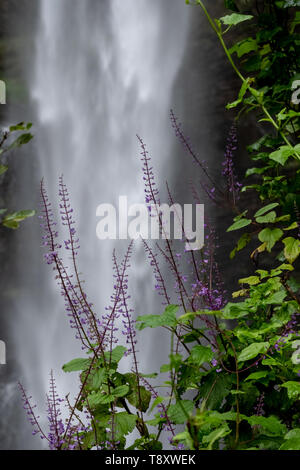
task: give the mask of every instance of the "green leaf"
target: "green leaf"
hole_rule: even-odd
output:
[[[19,227],[19,223],[27,218],[31,217],[35,215],[35,211],[33,210],[24,210],[16,212],[7,215],[2,221],[3,225],[9,228],[15,229]]]
[[[29,143],[33,138],[33,135],[29,133],[23,133],[25,134],[21,134],[8,148],[8,150],[11,150],[15,148],[20,147],[25,144]]]
[[[251,220],[247,219],[240,219],[232,224],[227,230],[227,232],[232,232],[230,231],[238,230],[251,224]]]
[[[281,386],[287,389],[288,397],[291,399],[298,399],[298,398],[300,394],[300,382],[292,381],[288,381],[284,383]]]
[[[129,386],[127,385],[122,385],[117,387],[112,391],[112,395],[115,397],[122,397],[128,394],[129,390]]]
[[[146,390],[145,387],[140,385],[138,390],[138,383],[136,375],[132,373],[128,373],[130,374],[125,374],[126,379],[130,386],[130,394],[126,396],[126,400],[133,406],[140,411],[145,412],[148,410],[152,396],[150,391]]]
[[[222,17],[219,19],[221,20],[223,24],[231,26],[234,25],[234,26],[242,22],[252,19],[254,17],[251,15],[245,15],[237,13],[233,13],[233,14]]]
[[[98,392],[96,393],[92,393],[88,395],[87,400],[88,404],[90,408],[94,408],[100,405],[108,404],[114,401],[115,399],[114,395],[104,394],[102,392]]]
[[[105,356],[109,359],[110,359],[110,357],[112,362],[116,362],[118,363],[124,356],[125,351],[127,350],[126,347],[122,346],[118,346],[111,351],[113,352],[107,351],[105,352]]]
[[[300,241],[292,237],[288,237],[282,240],[285,246],[284,251],[284,255],[287,260],[291,263],[293,263],[299,255],[300,253]]]
[[[141,322],[137,326],[138,329],[141,330],[145,329],[146,327],[155,328],[160,326],[164,326],[175,327],[177,323],[176,317],[176,313],[179,307],[176,305],[168,305],[162,315],[149,315],[141,316],[137,317],[137,322]]]
[[[134,429],[136,425],[138,418],[136,415],[131,415],[126,412],[121,412],[114,415],[114,420],[115,432],[117,437],[124,436],[132,432]]]
[[[254,216],[254,217],[258,217],[263,215],[267,212],[273,209],[278,206],[279,206],[279,203],[272,203],[265,206],[257,211]]]
[[[101,370],[97,370],[92,376],[92,384],[91,384],[93,389],[99,389],[105,380],[106,378],[106,370],[104,369],[99,369]]]
[[[82,371],[88,369],[88,368],[90,364],[90,359],[82,358],[76,358],[67,363],[63,365],[62,370],[65,372]]]
[[[290,156],[293,155],[294,151],[289,146],[285,145],[286,146],[282,146],[277,150],[273,152],[269,155],[269,158],[273,160],[282,165],[284,165]]]
[[[249,37],[237,43],[229,50],[230,54],[236,53],[238,57],[239,58],[246,54],[247,54],[253,51],[257,51],[258,46],[256,40],[250,37]]]
[[[277,216],[275,211],[272,211],[267,214],[263,216],[257,217],[256,220],[257,223],[265,223],[265,224],[269,223],[273,223],[277,220],[276,219]]]
[[[194,407],[194,403],[192,401],[188,400],[180,400],[182,401],[177,401],[176,404],[170,405],[168,413],[168,418],[176,424],[184,424],[187,420],[190,414]]]
[[[265,228],[260,232],[258,236],[259,240],[263,243],[266,243],[267,250],[271,253],[271,250],[275,244],[281,237],[283,235],[283,231],[280,229],[276,228],[272,229],[268,228]]]
[[[260,278],[257,276],[250,276],[250,277],[239,279],[238,283],[239,282],[241,284],[256,285],[260,282]]]
[[[224,425],[216,429],[209,434],[204,436],[202,440],[203,443],[209,443],[208,448],[210,451],[213,447],[213,444],[220,439],[225,437],[226,436],[231,433],[231,431],[228,426],[229,425]]]
[[[203,345],[197,345],[192,348],[188,362],[196,365],[199,366],[205,363],[205,362],[209,362],[211,361],[213,357],[213,352],[212,354],[211,348],[202,346]]]
[[[286,430],[286,426],[282,423],[280,421],[277,417],[273,416],[268,417],[258,416],[252,416],[246,419],[249,423],[252,426],[258,425],[260,426],[271,434],[274,435],[280,436],[284,434]]]
[[[245,247],[246,247],[249,242],[251,241],[251,237],[249,233],[244,233],[239,240],[236,247],[234,249],[230,254],[230,259],[232,259],[235,257],[236,253],[240,251]]]
[[[247,381],[249,380],[254,381],[259,381],[259,379],[264,378],[267,376],[268,376],[269,372],[267,371],[259,371],[257,372],[252,373],[244,380]]]
[[[235,303],[229,302],[227,304],[222,311],[222,318],[226,319],[227,320],[241,318],[247,315],[249,315],[249,310],[244,302]]]
[[[256,357],[257,355],[265,353],[268,349],[270,345],[269,342],[260,342],[258,343],[253,343],[241,351],[238,357],[238,362],[242,362],[247,361]]]
[[[285,442],[279,447],[279,450],[300,450],[300,436],[298,437],[297,437],[289,439]]]
[[[8,169],[8,166],[0,164],[0,176],[5,173]]]
[[[289,439],[296,438],[300,439],[300,428],[295,428],[291,430],[287,432],[287,433],[284,437],[284,439]]]

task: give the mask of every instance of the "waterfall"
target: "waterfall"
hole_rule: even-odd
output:
[[[119,241],[101,241],[96,238],[96,206],[101,203],[117,204],[119,195],[127,195],[129,203],[143,203],[143,185],[136,133],[143,137],[152,155],[158,182],[163,184],[172,167],[171,153],[173,137],[168,118],[173,86],[185,51],[189,10],[181,0],[39,0],[39,17],[33,53],[30,81],[30,90],[34,113],[36,157],[38,161],[40,177],[44,177],[46,187],[54,207],[58,205],[58,177],[63,174],[69,190],[80,239],[80,265],[89,299],[94,303],[96,311],[102,314],[109,301],[112,288],[111,254],[114,247],[122,253],[126,243]],[[32,230],[24,257],[30,261],[19,266],[19,275],[29,287],[27,292],[16,303],[15,308],[19,325],[13,330],[23,379],[40,406],[48,386],[48,374],[53,368],[57,378],[58,388],[62,395],[76,392],[76,378],[61,372],[62,364],[82,353],[67,320],[62,299],[50,268],[43,266],[39,250],[40,243],[40,231],[36,220],[36,227]],[[136,314],[156,313],[155,308],[162,309],[152,289],[151,273],[147,267],[146,258],[137,245],[131,268],[131,286]],[[162,346],[155,348],[146,335],[140,348],[141,364],[145,372],[151,372],[165,350]],[[37,190],[38,184],[29,191]]]

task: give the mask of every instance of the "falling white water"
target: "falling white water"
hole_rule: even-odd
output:
[[[69,189],[80,239],[80,264],[89,298],[101,314],[108,303],[112,288],[111,254],[114,247],[122,253],[125,243],[101,241],[96,238],[96,206],[101,203],[117,203],[119,195],[127,195],[130,204],[143,202],[143,185],[136,133],[143,137],[152,155],[158,182],[163,185],[172,162],[170,153],[173,136],[168,118],[174,81],[180,66],[185,46],[189,11],[181,0],[41,0],[35,48],[35,58],[31,81],[31,93],[36,112],[35,123],[35,140],[40,169],[54,207],[58,204],[58,177],[63,174]],[[20,307],[18,331],[22,331],[23,341],[18,343],[23,377],[39,404],[48,386],[48,372],[53,368],[58,379],[58,387],[63,394],[76,392],[76,378],[61,372],[61,365],[81,353],[67,320],[62,299],[50,268],[42,266],[42,260],[33,258],[34,268],[39,283],[33,286],[30,294],[24,298]],[[136,246],[131,272],[131,290],[137,314],[154,313],[159,304],[154,296],[150,274],[140,248]],[[164,351],[162,344],[156,344],[146,336],[140,348],[141,364],[145,371],[152,372]],[[30,249],[35,250],[39,243],[37,230]]]

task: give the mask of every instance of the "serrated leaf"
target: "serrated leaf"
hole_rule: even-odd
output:
[[[176,403],[177,404],[170,405],[168,412],[168,416],[172,422],[173,421],[176,424],[184,424],[187,420],[187,418],[193,409],[194,408],[194,404],[192,401],[188,400],[182,400]]]
[[[102,385],[106,378],[106,370],[104,369],[100,369],[95,372],[92,377],[92,382],[91,384],[93,389],[99,389],[101,385]]]
[[[87,400],[88,404],[90,408],[94,408],[100,405],[108,404],[114,401],[115,399],[115,397],[113,395],[109,394],[103,394],[102,392],[98,392],[96,393],[92,393],[88,395]]]
[[[246,419],[249,423],[252,426],[259,425],[269,433],[273,435],[282,435],[284,434],[286,430],[286,426],[282,423],[280,421],[277,417],[273,416],[268,417],[258,416],[252,416]]]
[[[126,412],[121,412],[114,415],[114,422],[115,432],[117,437],[125,436],[133,431],[136,425],[136,423],[138,419],[136,415],[131,415]]]
[[[161,326],[166,326],[175,327],[177,323],[176,317],[176,313],[179,307],[175,305],[168,305],[162,315],[149,315],[141,316],[137,317],[137,322],[140,322],[137,326],[138,329],[141,330],[145,329],[146,327],[155,328]]]
[[[196,365],[199,366],[205,363],[205,362],[209,362],[211,361],[213,357],[213,352],[212,354],[211,348],[200,345],[195,345],[192,349],[190,353],[190,358],[189,356],[188,362]]]

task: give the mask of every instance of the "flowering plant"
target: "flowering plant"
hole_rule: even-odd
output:
[[[74,359],[62,367],[65,372],[80,372],[80,389],[73,404],[67,396],[63,401],[69,412],[67,419],[62,419],[61,404],[52,373],[50,380],[50,392],[47,400],[49,423],[49,433],[41,428],[31,400],[21,384],[25,408],[36,433],[48,441],[51,449],[105,449],[114,450],[129,449],[160,450],[163,444],[162,434],[168,434],[170,445],[175,449],[210,450],[214,449],[255,450],[267,449],[300,450],[300,394],[299,281],[295,273],[300,252],[299,231],[299,145],[295,144],[299,129],[299,114],[291,103],[286,103],[287,85],[278,71],[278,61],[283,60],[272,39],[277,33],[282,44],[281,55],[297,45],[295,30],[298,18],[289,2],[256,2],[257,10],[251,6],[251,15],[239,12],[240,2],[226,1],[226,5],[235,12],[218,20],[211,18],[202,1],[197,0],[217,35],[230,62],[242,83],[238,99],[227,107],[232,110],[242,105],[242,112],[255,112],[257,118],[274,128],[249,147],[250,154],[258,166],[247,171],[246,176],[256,178],[254,184],[246,186],[239,183],[233,166],[237,147],[237,123],[230,130],[222,172],[224,183],[214,182],[205,163],[201,161],[172,110],[171,121],[177,137],[204,176],[203,191],[219,206],[224,204],[234,212],[234,219],[227,232],[244,231],[230,255],[232,260],[247,247],[254,266],[250,275],[239,280],[240,289],[230,294],[234,297],[229,302],[229,293],[225,291],[217,261],[218,243],[216,233],[209,220],[205,220],[205,247],[199,252],[179,250],[170,239],[153,247],[142,241],[155,277],[155,287],[164,305],[163,314],[134,316],[128,293],[128,274],[133,246],[131,242],[122,262],[113,252],[114,288],[110,305],[103,316],[98,316],[84,291],[77,260],[79,246],[68,192],[62,177],[59,182],[60,210],[62,222],[68,233],[64,245],[70,256],[71,266],[67,267],[63,259],[57,227],[43,181],[41,187],[43,211],[42,222],[46,261],[53,269],[65,303],[71,326],[82,345],[83,357]],[[137,330],[163,328],[170,333],[170,360],[161,366],[159,373],[145,374],[140,370],[137,346]],[[154,206],[159,203],[159,195],[150,158],[143,140],[139,137],[144,176],[146,204]],[[250,20],[257,38],[248,38],[228,49],[223,36],[232,27]],[[247,58],[242,65],[248,70],[255,54],[257,68],[251,68],[252,76],[246,79],[233,60],[234,54]],[[160,262],[164,261],[174,279],[174,287],[169,289]],[[125,374],[120,371],[119,365],[124,356],[131,360],[132,367]],[[245,208],[245,194],[250,193],[257,200],[255,209]],[[140,435],[129,445],[127,438],[135,428]],[[199,201],[198,189],[192,186],[195,201]],[[168,186],[169,201],[175,202]],[[164,226],[157,213],[162,234]],[[284,11],[284,16],[277,15],[278,9]]]

